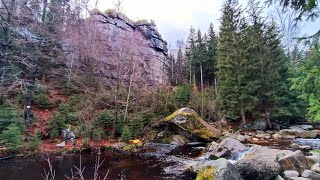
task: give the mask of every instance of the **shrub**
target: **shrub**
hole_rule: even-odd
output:
[[[34,151],[35,151],[42,142],[39,136],[40,135],[34,135],[29,138],[28,143],[29,150],[33,152]]]
[[[64,117],[58,110],[56,113],[55,111],[51,120],[48,125],[48,126],[50,130],[50,132],[49,133],[51,138],[56,138],[62,130],[66,128],[66,122]]]
[[[23,119],[22,121],[22,119],[17,113],[13,107],[7,106],[0,106],[0,132],[1,132],[8,126],[13,123],[17,124],[22,130]]]
[[[65,119],[65,122],[66,124],[70,124],[75,125],[77,123],[78,117],[76,113],[75,108],[71,105],[69,104],[65,104],[63,103],[59,105],[57,110],[58,110],[59,114],[60,112],[61,117]]]
[[[20,128],[16,125],[18,124],[12,123],[4,130],[0,136],[1,144],[3,144],[10,152],[15,153],[21,150],[22,146],[23,148],[22,141],[22,134]]]
[[[114,113],[113,113],[109,110],[105,110],[103,111],[102,111],[100,115],[96,120],[96,126],[101,127],[108,128],[108,129],[112,127],[113,121],[115,117],[114,118]]]
[[[97,141],[102,140],[105,136],[105,132],[103,128],[101,127],[96,128],[92,129],[92,133],[91,137],[92,139]]]
[[[180,108],[185,107],[187,106],[190,100],[192,89],[191,85],[187,84],[182,84],[184,85],[180,85],[177,90],[173,95],[174,103],[176,104],[176,108]]]
[[[35,104],[38,108],[43,109],[49,109],[54,107],[54,103],[51,103],[49,99],[49,97],[45,92],[41,91],[39,92],[34,93],[34,94],[31,99],[33,104]]]
[[[130,126],[131,124],[131,128],[132,136],[134,137],[138,137],[142,135],[144,128],[145,120],[143,116],[139,114],[137,115],[135,115],[133,119],[131,121]]]
[[[124,126],[123,127],[121,137],[124,142],[125,140],[125,142],[130,140],[131,138],[132,140],[132,134],[130,128],[126,125]]]

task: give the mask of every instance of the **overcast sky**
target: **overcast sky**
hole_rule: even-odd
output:
[[[177,40],[186,40],[191,24],[195,29],[199,28],[202,32],[206,32],[211,21],[214,25],[217,32],[219,25],[219,20],[221,13],[220,11],[222,7],[223,0],[122,0],[122,5],[124,13],[132,20],[145,19],[153,19],[157,26],[158,30],[165,40],[174,45]],[[115,7],[114,4],[117,0],[99,0],[98,8],[102,11]],[[306,33],[310,33],[315,32],[317,28],[319,28],[320,21],[318,21],[315,28],[314,23],[306,23],[302,30]],[[244,8],[246,5],[248,0],[239,0],[239,2]]]

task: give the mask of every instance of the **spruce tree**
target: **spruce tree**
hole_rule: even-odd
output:
[[[241,35],[239,26],[241,20],[240,15],[240,11],[238,7],[238,2],[235,0],[227,0],[224,4],[222,10],[222,14],[221,23],[217,53],[217,72],[218,80],[219,98],[227,116],[231,118],[238,118],[241,114],[242,124],[246,123],[245,112],[245,108],[247,100],[246,94],[249,94],[243,90],[246,85],[246,73],[244,64],[245,64],[243,57],[242,59],[243,54],[241,48],[241,39],[243,38]]]

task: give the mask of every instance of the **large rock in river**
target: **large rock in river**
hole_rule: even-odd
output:
[[[244,179],[257,180],[270,180],[276,178],[281,172],[281,168],[279,164],[277,162],[273,161],[268,161],[262,158],[253,158],[249,159],[242,159],[238,161],[235,165],[238,170]]]
[[[309,169],[310,167],[306,158],[302,152],[300,151],[294,151],[296,152],[291,152],[282,157],[278,159],[278,161],[281,166],[283,170],[293,170],[298,171],[300,175],[302,174],[304,170]]]
[[[202,119],[194,110],[187,108],[181,108],[165,118],[165,119],[159,121],[152,126],[152,128],[157,128],[166,126],[167,127],[172,131],[173,131],[178,134],[180,134],[188,138],[189,139],[197,141],[210,141],[216,138],[220,138],[221,136],[221,131],[218,129],[214,127]]]
[[[227,159],[221,158],[217,160],[213,162],[214,163],[210,166],[204,167],[201,169],[199,171],[196,179],[205,179],[224,180],[243,180],[243,179],[240,174],[234,166],[234,165],[230,163]]]
[[[237,157],[239,154],[248,149],[248,148],[239,141],[235,139],[231,138],[228,137],[228,138],[223,139],[219,145],[214,149],[212,151],[210,158],[213,159],[222,158],[220,157],[231,159],[229,158],[234,159],[231,157]]]
[[[275,178],[279,175],[281,171],[281,167],[279,163],[275,161],[278,154],[286,154],[293,151],[275,149],[271,149],[266,147],[261,147],[249,153],[244,157],[234,164],[244,179],[257,180],[267,180]]]

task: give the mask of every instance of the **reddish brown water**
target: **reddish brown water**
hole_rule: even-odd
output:
[[[176,177],[173,175],[165,174],[163,168],[170,165],[161,160],[151,156],[143,156],[131,154],[126,154],[110,151],[102,152],[101,159],[105,158],[105,162],[101,168],[101,177],[109,170],[108,179],[135,180],[150,180],[173,179],[189,179],[186,177]],[[44,168],[48,169],[47,163],[40,157],[30,157],[26,158],[16,158],[0,161],[0,180],[38,180],[43,179],[40,175],[44,173]],[[56,156],[52,157],[51,158],[56,174],[56,180],[64,180],[66,179],[65,175],[70,175],[71,169],[74,165],[79,166],[79,155],[69,155],[60,157]],[[93,179],[94,166],[95,162],[95,154],[84,154],[82,157],[82,164],[85,168],[84,175],[85,179]]]

